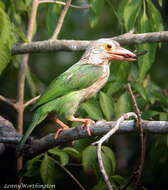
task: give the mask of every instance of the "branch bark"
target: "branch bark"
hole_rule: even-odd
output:
[[[61,144],[75,140],[83,138],[88,138],[88,134],[87,134],[86,130],[83,130],[80,125],[79,127],[72,128],[69,130],[62,132],[58,138],[54,140],[54,134],[50,134],[42,138],[37,140],[33,140],[32,144],[31,144],[29,149],[26,150],[25,158],[26,157],[31,158],[37,155],[47,151],[49,149]],[[168,132],[168,122],[164,121],[142,121],[142,126],[145,132],[156,134],[167,134]],[[90,127],[93,132],[93,136],[99,136],[105,134],[109,131],[116,125],[115,121],[108,122],[104,121],[100,121]],[[136,127],[136,122],[133,120],[128,120],[130,121],[125,121],[120,124],[119,130],[115,133],[118,134],[129,133],[134,132],[138,132],[138,130]]]
[[[32,53],[36,53],[58,51],[62,50],[71,51],[80,51],[85,50],[91,41],[79,40],[46,40],[44,41],[32,42],[28,44],[19,44],[14,46],[12,50],[12,54],[14,55],[19,54]],[[111,37],[111,39],[113,39],[117,41],[122,45],[138,44],[145,43],[168,42],[168,31],[163,31],[161,32],[153,32],[149,33],[135,34],[127,33],[119,36]]]
[[[54,134],[50,134],[40,139],[29,140],[31,142],[27,144],[25,150],[26,150],[25,157],[30,158],[31,158],[41,153],[45,152],[49,149],[58,145],[75,140],[83,138],[88,138],[88,134],[87,134],[86,130],[83,130],[80,125],[79,127],[72,128],[66,131],[63,131],[57,139],[54,139]],[[1,117],[0,118],[0,143],[6,142],[5,145],[9,143],[12,145],[10,146],[15,146],[15,150],[16,149],[22,135],[18,134],[12,124],[8,121]],[[168,121],[150,121],[142,120],[142,126],[144,130],[144,132],[148,133],[157,134],[168,134]],[[108,122],[104,121],[99,121],[92,126],[90,127],[93,132],[93,136],[100,136],[107,133],[109,131],[116,125],[115,121]],[[134,132],[138,132],[138,130],[136,127],[136,122],[133,120],[129,120],[121,123],[119,129],[116,133],[117,134],[121,134]],[[6,138],[5,140],[3,139]]]

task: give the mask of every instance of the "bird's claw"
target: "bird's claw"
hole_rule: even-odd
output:
[[[94,124],[96,122],[90,119],[86,119],[84,124],[82,126],[83,129],[87,129],[86,130],[89,136],[92,136],[93,131],[92,133],[90,127],[90,126]]]
[[[62,128],[61,128],[57,130],[54,136],[54,139],[57,139],[60,134],[63,130]]]

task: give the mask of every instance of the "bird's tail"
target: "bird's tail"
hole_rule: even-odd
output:
[[[28,128],[26,132],[22,138],[19,144],[19,150],[22,150],[24,145],[26,142],[28,138],[36,126],[41,122],[47,117],[47,114],[43,114],[36,111],[36,113],[34,115],[33,120],[31,124]]]

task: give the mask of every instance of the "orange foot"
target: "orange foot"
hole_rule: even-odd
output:
[[[82,122],[83,124],[82,128],[85,128],[89,136],[92,136],[92,133],[90,129],[90,125],[94,124],[95,122],[92,120],[87,118],[83,119],[85,118],[78,118],[72,117],[70,120],[70,121],[75,122]]]
[[[65,124],[55,116],[51,115],[50,118],[55,122],[60,125],[61,128],[57,130],[57,131],[54,136],[55,139],[59,136],[62,131],[69,129],[69,126]]]

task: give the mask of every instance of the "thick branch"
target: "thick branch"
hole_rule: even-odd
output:
[[[8,149],[14,148],[15,151],[16,146],[14,144],[18,143],[21,137],[22,136],[18,133],[16,131],[12,124],[12,123],[0,116],[0,155],[6,154],[5,153],[7,150],[8,152]],[[8,143],[10,144],[7,144]]]
[[[79,139],[88,137],[86,130],[84,130],[79,126],[63,132],[60,135],[57,139],[54,139],[54,135],[50,134],[40,139],[36,140],[33,141],[30,147],[26,152],[25,156],[30,158],[43,152],[47,151],[47,150],[56,146],[60,144]],[[142,125],[145,132],[147,132],[157,134],[164,134],[168,133],[168,122],[162,121],[142,121]],[[105,134],[109,131],[115,126],[116,122],[109,122],[101,121],[90,127],[93,132],[93,136],[99,136]],[[118,134],[128,133],[133,132],[137,132],[138,129],[135,126],[136,124],[134,120],[128,120],[130,121],[126,121],[122,122],[117,133]]]
[[[91,41],[73,40],[45,40],[47,41],[32,42],[28,44],[19,44],[14,46],[12,50],[12,54],[14,55],[16,54],[33,53],[48,52],[64,50],[69,51],[78,51],[85,50]],[[165,31],[161,32],[155,32],[139,34],[133,34],[129,33],[114,37],[111,38],[117,41],[122,45],[136,44],[147,43],[166,42],[168,41],[168,31]]]
[[[29,157],[30,158],[43,152],[47,151],[47,150],[60,144],[79,139],[84,138],[88,138],[88,134],[87,134],[86,130],[84,130],[79,126],[63,132],[60,135],[57,139],[54,139],[54,134],[50,134],[40,139],[31,141],[31,144],[28,145],[29,147],[26,151],[25,157]],[[0,118],[0,143],[4,142],[12,143],[16,146],[19,142],[21,138],[21,135],[17,133],[11,123],[1,117]],[[142,126],[145,132],[156,134],[168,134],[168,121],[146,121],[142,120]],[[93,131],[93,136],[99,136],[105,134],[109,131],[114,127],[116,123],[115,121],[109,122],[104,121],[100,121],[95,124],[95,125],[91,126],[91,130]],[[134,120],[128,120],[130,121],[126,121],[122,122],[117,133],[118,134],[137,132],[138,129],[135,126],[136,124]],[[7,140],[9,137],[9,141]],[[13,142],[12,142],[12,138],[13,138]],[[6,140],[3,139],[6,138]]]

